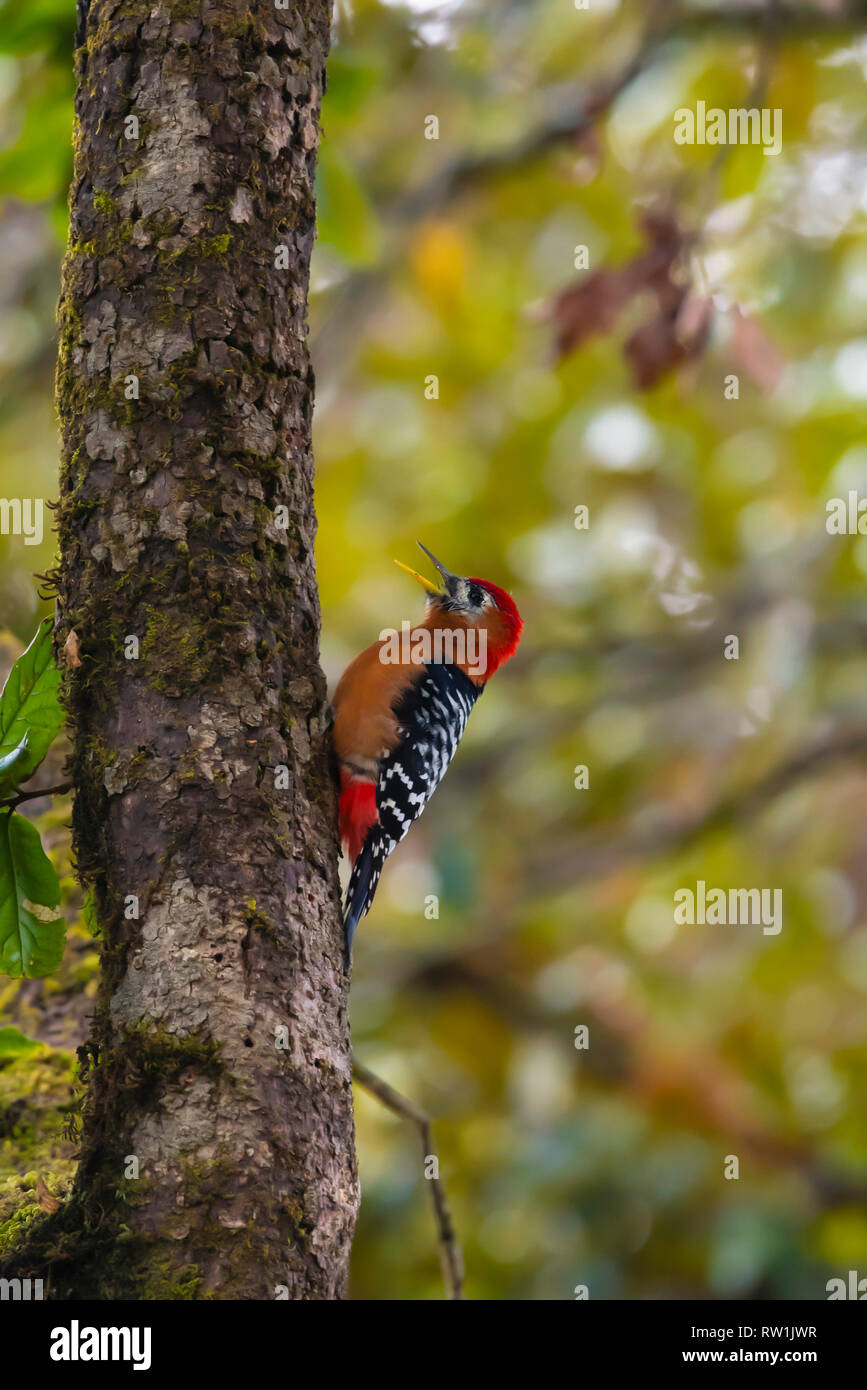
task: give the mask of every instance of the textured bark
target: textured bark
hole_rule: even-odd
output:
[[[310,436],[313,386],[306,345],[307,280],[314,230],[313,177],[330,17],[328,0],[301,0],[283,11],[267,0],[91,0],[77,54],[76,160],[61,304],[58,402],[62,429],[58,651],[73,628],[82,660],[65,678],[73,738],[74,834],[79,872],[92,894],[103,939],[103,986],[91,1042],[80,1168],[74,1197],[41,1233],[56,1296],[274,1298],[341,1298],[357,1203],[345,973],[339,920],[335,821],[318,645]],[[124,137],[127,116],[139,117],[139,139]]]

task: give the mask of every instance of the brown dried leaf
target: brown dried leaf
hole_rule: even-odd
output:
[[[623,308],[640,292],[648,292],[655,297],[660,311],[660,321],[638,330],[630,354],[650,367],[651,359],[659,359],[660,367],[671,351],[668,341],[671,335],[661,320],[675,319],[686,293],[680,265],[687,239],[672,214],[666,211],[646,210],[641,214],[640,227],[648,246],[638,255],[621,267],[604,267],[561,293],[546,312],[557,326],[556,359],[560,360],[592,336],[611,332]]]
[[[650,389],[669,371],[681,363],[687,357],[687,350],[677,338],[676,320],[660,315],[635,330],[626,341],[623,348],[624,357],[631,367],[636,387],[641,390]]]
[[[607,333],[613,328],[618,316],[631,294],[621,270],[602,268],[580,283],[563,291],[554,302],[549,314],[556,326],[556,359],[560,360],[594,335]]]
[[[684,285],[677,282],[676,273],[686,244],[683,232],[671,214],[648,210],[643,213],[640,220],[641,229],[649,244],[647,251],[636,257],[627,268],[628,278],[634,292],[644,289],[650,290],[656,295],[661,311],[669,313],[676,313],[684,292]]]
[[[39,1175],[37,1180],[36,1197],[37,1203],[42,1210],[48,1213],[52,1213],[57,1211],[61,1204],[58,1198],[50,1191],[41,1175]]]
[[[70,629],[63,648],[66,664],[74,669],[81,667],[82,664],[79,653],[79,641],[76,633],[74,629]]]
[[[779,385],[785,365],[783,357],[767,337],[759,320],[736,305],[732,312],[732,331],[729,345],[732,356],[739,367],[748,374],[761,391],[772,394]]]
[[[712,300],[682,292],[676,313],[671,315],[663,311],[633,332],[624,345],[624,356],[631,367],[637,388],[643,390],[650,389],[668,372],[689,360],[698,357],[706,345],[713,314]]]
[[[687,293],[678,311],[675,323],[675,330],[678,340],[690,352],[697,352],[702,350],[707,340],[714,313],[714,306],[712,298]]]

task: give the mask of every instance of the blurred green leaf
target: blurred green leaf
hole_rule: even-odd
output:
[[[52,94],[46,94],[41,101],[36,94],[31,95],[25,109],[24,120],[15,142],[0,151],[0,193],[31,201],[49,200],[63,195],[70,180],[72,168],[71,134],[72,130],[71,93],[61,86]]]
[[[0,1027],[0,1061],[9,1060],[13,1058],[30,1055],[40,1049],[41,1045],[38,1040],[30,1039],[15,1026]]]
[[[76,7],[72,0],[4,0],[0,7],[0,52],[16,55],[22,55],[37,52],[54,52],[67,55],[71,61],[75,28]]]
[[[59,965],[63,952],[65,925],[63,919],[53,914],[60,901],[60,887],[56,872],[43,850],[38,832],[31,822],[19,814],[8,811],[0,815],[0,973],[15,977],[37,978],[50,974]]]
[[[16,784],[29,778],[38,767],[63,724],[64,715],[58,699],[60,677],[54,662],[52,646],[52,620],[46,617],[41,624],[31,644],[14,665],[0,697],[0,760],[13,752],[19,752],[26,740],[26,747],[14,766]]]
[[[381,238],[377,216],[356,174],[340,157],[333,146],[322,146],[317,176],[318,241],[331,249],[350,266],[359,267],[373,263],[379,255]]]

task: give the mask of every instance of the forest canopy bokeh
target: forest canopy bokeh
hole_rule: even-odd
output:
[[[829,534],[826,503],[867,493],[867,161],[863,8],[853,0],[712,4],[553,0],[417,0],[409,4],[337,1],[319,172],[319,235],[311,294],[323,661],[332,688],[346,661],[387,627],[419,616],[421,595],[392,559],[418,564],[417,537],[457,572],[490,578],[512,591],[527,623],[520,652],[483,696],[443,789],[390,864],[357,939],[351,999],[355,1055],[431,1113],[473,1299],[569,1299],[580,1284],[595,1298],[824,1298],[827,1279],[867,1270],[867,687],[864,676],[866,534]],[[74,0],[6,0],[0,6],[0,494],[55,497],[54,322],[71,166]],[[0,985],[0,1240],[36,1209],[36,1176],[62,1194],[75,1150],[60,1128],[70,1106],[72,1049],[82,1041],[97,955],[79,919],[58,979]],[[359,1090],[356,1109],[363,1202],[353,1260],[353,1294],[361,1298],[440,1298],[443,1289],[416,1133]],[[0,535],[0,623],[4,664],[48,610],[34,577],[54,560],[49,512],[42,546]],[[717,889],[780,889],[783,926],[679,924],[673,894],[702,882]],[[780,111],[782,146],[677,144],[676,111],[699,106]],[[47,815],[72,921],[79,915],[61,803]]]

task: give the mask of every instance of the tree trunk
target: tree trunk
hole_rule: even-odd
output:
[[[82,1120],[82,1156],[74,1197],[43,1229],[55,1296],[333,1299],[343,1296],[357,1200],[347,1002],[339,912],[334,801],[319,663],[311,446],[312,378],[306,346],[306,298],[314,225],[313,179],[330,19],[329,0],[194,0],[92,0],[79,37],[75,175],[61,302],[58,401],[62,430],[58,644],[66,642],[76,858],[104,940],[102,992],[87,1055],[91,1070]]]

